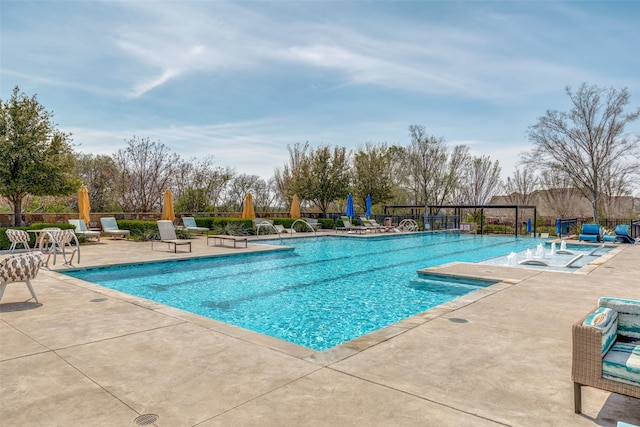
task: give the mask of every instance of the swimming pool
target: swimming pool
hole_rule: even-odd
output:
[[[97,268],[64,272],[70,276],[275,337],[316,350],[322,351],[394,323],[478,289],[488,283],[430,283],[417,274],[417,270],[456,261],[476,262],[524,250],[539,242],[532,238],[495,237],[446,233],[417,233],[363,238],[339,236],[262,241],[273,245],[291,246],[289,250],[124,266]]]

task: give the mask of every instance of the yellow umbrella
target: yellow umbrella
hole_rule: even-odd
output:
[[[248,193],[245,198],[245,200],[242,214],[242,218],[245,219],[253,219],[256,217],[254,207],[252,201],[252,197],[251,193]]]
[[[78,208],[79,210],[79,218],[83,220],[88,227],[90,223],[90,210],[91,210],[88,193],[88,190],[86,186],[82,185],[79,190]]]
[[[300,210],[300,204],[299,199],[297,195],[294,195],[292,199],[290,211],[290,217],[293,218],[300,218],[301,215]]]
[[[172,197],[172,193],[170,189],[166,189],[164,193],[163,203],[162,216],[162,220],[169,220],[173,221],[175,218]]]

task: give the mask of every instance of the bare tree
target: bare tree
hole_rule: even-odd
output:
[[[176,200],[186,197],[191,200],[198,200],[197,204],[201,209],[203,197],[205,201],[204,205],[209,205],[215,209],[220,200],[222,194],[226,189],[228,183],[232,180],[235,173],[231,168],[215,167],[213,156],[206,156],[200,159],[192,158],[187,161],[181,161],[176,167],[172,186]],[[181,204],[185,206],[193,205],[192,203]],[[188,210],[195,210],[193,206]]]
[[[522,205],[531,205],[533,202],[534,194],[539,187],[539,181],[535,174],[534,170],[530,167],[525,166],[523,169],[516,168],[512,177],[508,177],[505,185],[506,199],[507,203]]]
[[[130,212],[149,212],[160,209],[163,191],[170,186],[174,171],[174,165],[178,164],[180,159],[177,154],[171,154],[165,145],[146,138],[138,138],[134,136],[131,140],[127,141],[127,147],[119,150],[112,156],[118,171],[116,182],[117,191],[120,196],[119,203],[123,210]]]
[[[239,174],[230,182],[227,193],[227,200],[230,207],[236,210],[240,210],[247,194],[252,192],[252,197],[256,204],[255,196],[259,196],[260,191],[267,185],[258,175]],[[262,202],[258,202],[259,205]]]
[[[489,156],[484,156],[475,157],[469,160],[462,173],[461,180],[459,188],[460,202],[464,204],[475,205],[486,205],[500,188],[500,178],[501,168],[498,161],[492,162]]]
[[[582,196],[580,192],[573,187],[571,179],[565,174],[558,171],[550,170],[542,172],[540,179],[540,186],[542,191],[538,192],[539,196],[546,205],[548,210],[557,218],[567,218],[575,214],[576,210],[575,208],[579,203]]]
[[[454,147],[451,155],[443,138],[437,138],[427,135],[425,127],[417,125],[413,125],[409,127],[411,142],[404,152],[403,167],[406,178],[404,182],[408,192],[413,199],[413,204],[436,205],[441,205],[451,200],[458,185],[461,167],[469,158],[468,147],[462,145]]]
[[[532,151],[524,156],[524,163],[543,170],[557,170],[567,175],[572,180],[573,184],[592,204],[593,220],[597,222],[600,197],[614,180],[617,187],[631,187],[640,170],[639,151],[640,135],[631,136],[624,133],[624,126],[640,118],[640,108],[627,114],[623,110],[629,102],[628,90],[603,89],[583,83],[575,93],[567,86],[566,91],[573,105],[569,112],[547,111],[545,116],[539,118],[537,123],[529,128],[529,139],[534,145]]]

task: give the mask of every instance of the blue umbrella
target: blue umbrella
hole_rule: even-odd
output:
[[[529,219],[531,218],[527,219],[527,223],[526,230],[527,233],[531,233],[532,229],[531,219]]]
[[[560,235],[561,233],[561,221],[559,217],[556,221],[556,231],[557,235]]]
[[[367,195],[366,202],[366,210],[365,215],[368,219],[371,215],[371,207],[372,203],[371,196],[369,195]]]
[[[351,194],[349,194],[347,199],[347,203],[345,215],[351,218],[355,216],[355,212],[354,207],[353,198]]]

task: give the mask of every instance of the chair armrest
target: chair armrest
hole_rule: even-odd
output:
[[[583,325],[584,318],[572,326],[572,332],[573,351],[572,362],[572,380],[577,383],[585,385],[591,384],[595,381],[602,378],[602,334],[597,328]]]

